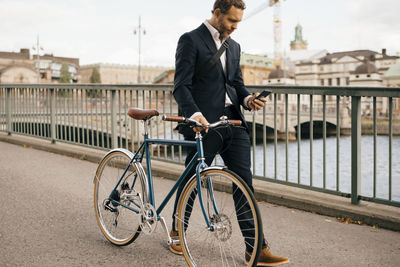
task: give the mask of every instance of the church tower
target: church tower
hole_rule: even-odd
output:
[[[307,48],[307,43],[304,39],[303,41],[302,32],[302,27],[299,23],[295,28],[295,38],[290,44],[291,50],[306,50]]]

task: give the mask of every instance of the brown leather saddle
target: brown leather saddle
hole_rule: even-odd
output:
[[[154,116],[159,116],[159,112],[156,110],[149,109],[133,108],[129,108],[128,111],[128,115],[132,118],[138,120],[147,120],[153,117]]]

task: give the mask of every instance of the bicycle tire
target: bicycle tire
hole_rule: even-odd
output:
[[[210,231],[207,227],[197,195],[197,180],[195,175],[187,182],[180,198],[177,214],[177,220],[180,243],[184,253],[185,259],[189,266],[217,266],[222,264],[222,266],[256,266],[262,246],[263,237],[261,216],[254,196],[247,184],[236,174],[226,169],[216,168],[209,168],[201,173],[201,188],[203,200],[208,218],[213,226],[214,230]],[[246,247],[253,252],[249,261],[245,263],[245,255]],[[214,195],[215,202],[217,207],[218,213],[216,213],[211,200],[211,195]],[[243,232],[239,224],[239,219],[241,221]],[[244,214],[248,214],[247,218],[243,218]],[[236,195],[236,199],[232,196]]]
[[[130,244],[139,236],[141,229],[139,224],[140,220],[140,213],[136,213],[120,205],[116,204],[110,200],[111,193],[134,155],[130,151],[123,149],[115,149],[106,154],[99,164],[94,180],[94,207],[97,221],[103,235],[113,244],[119,246],[124,246]],[[132,163],[112,198],[138,210],[141,209],[136,206],[141,204],[139,202],[146,203],[148,199],[148,189],[143,169],[141,165],[137,163]],[[139,192],[142,199],[127,199],[126,193]]]

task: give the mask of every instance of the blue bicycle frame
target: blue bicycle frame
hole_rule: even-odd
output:
[[[202,138],[200,133],[196,133],[196,141],[171,140],[155,139],[149,138],[147,132],[144,135],[144,140],[130,162],[110,195],[110,200],[114,203],[124,207],[134,212],[139,213],[140,211],[113,199],[112,197],[131,166],[135,162],[142,162],[144,156],[146,157],[148,186],[149,192],[149,203],[155,208],[155,202],[153,184],[151,164],[149,149],[149,144],[177,145],[197,147],[197,152],[186,167],[184,171],[157,209],[157,220],[160,220],[160,214],[166,205],[188,174],[191,169],[197,164],[196,171],[197,187],[199,199],[202,211],[208,228],[210,228],[210,222],[205,209],[201,190],[200,173],[209,166],[205,162],[204,153],[202,143]],[[214,210],[217,215],[219,213],[214,199],[211,179],[209,179],[210,196],[212,201]],[[139,205],[133,202],[133,204],[140,208]]]

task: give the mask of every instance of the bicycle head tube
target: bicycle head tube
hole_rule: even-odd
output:
[[[196,138],[195,136],[196,141],[196,145],[198,153],[197,154],[197,158],[198,162],[197,167],[198,174],[204,169],[208,167],[209,166],[205,163],[205,159],[203,147],[202,136],[200,132],[196,132]]]

